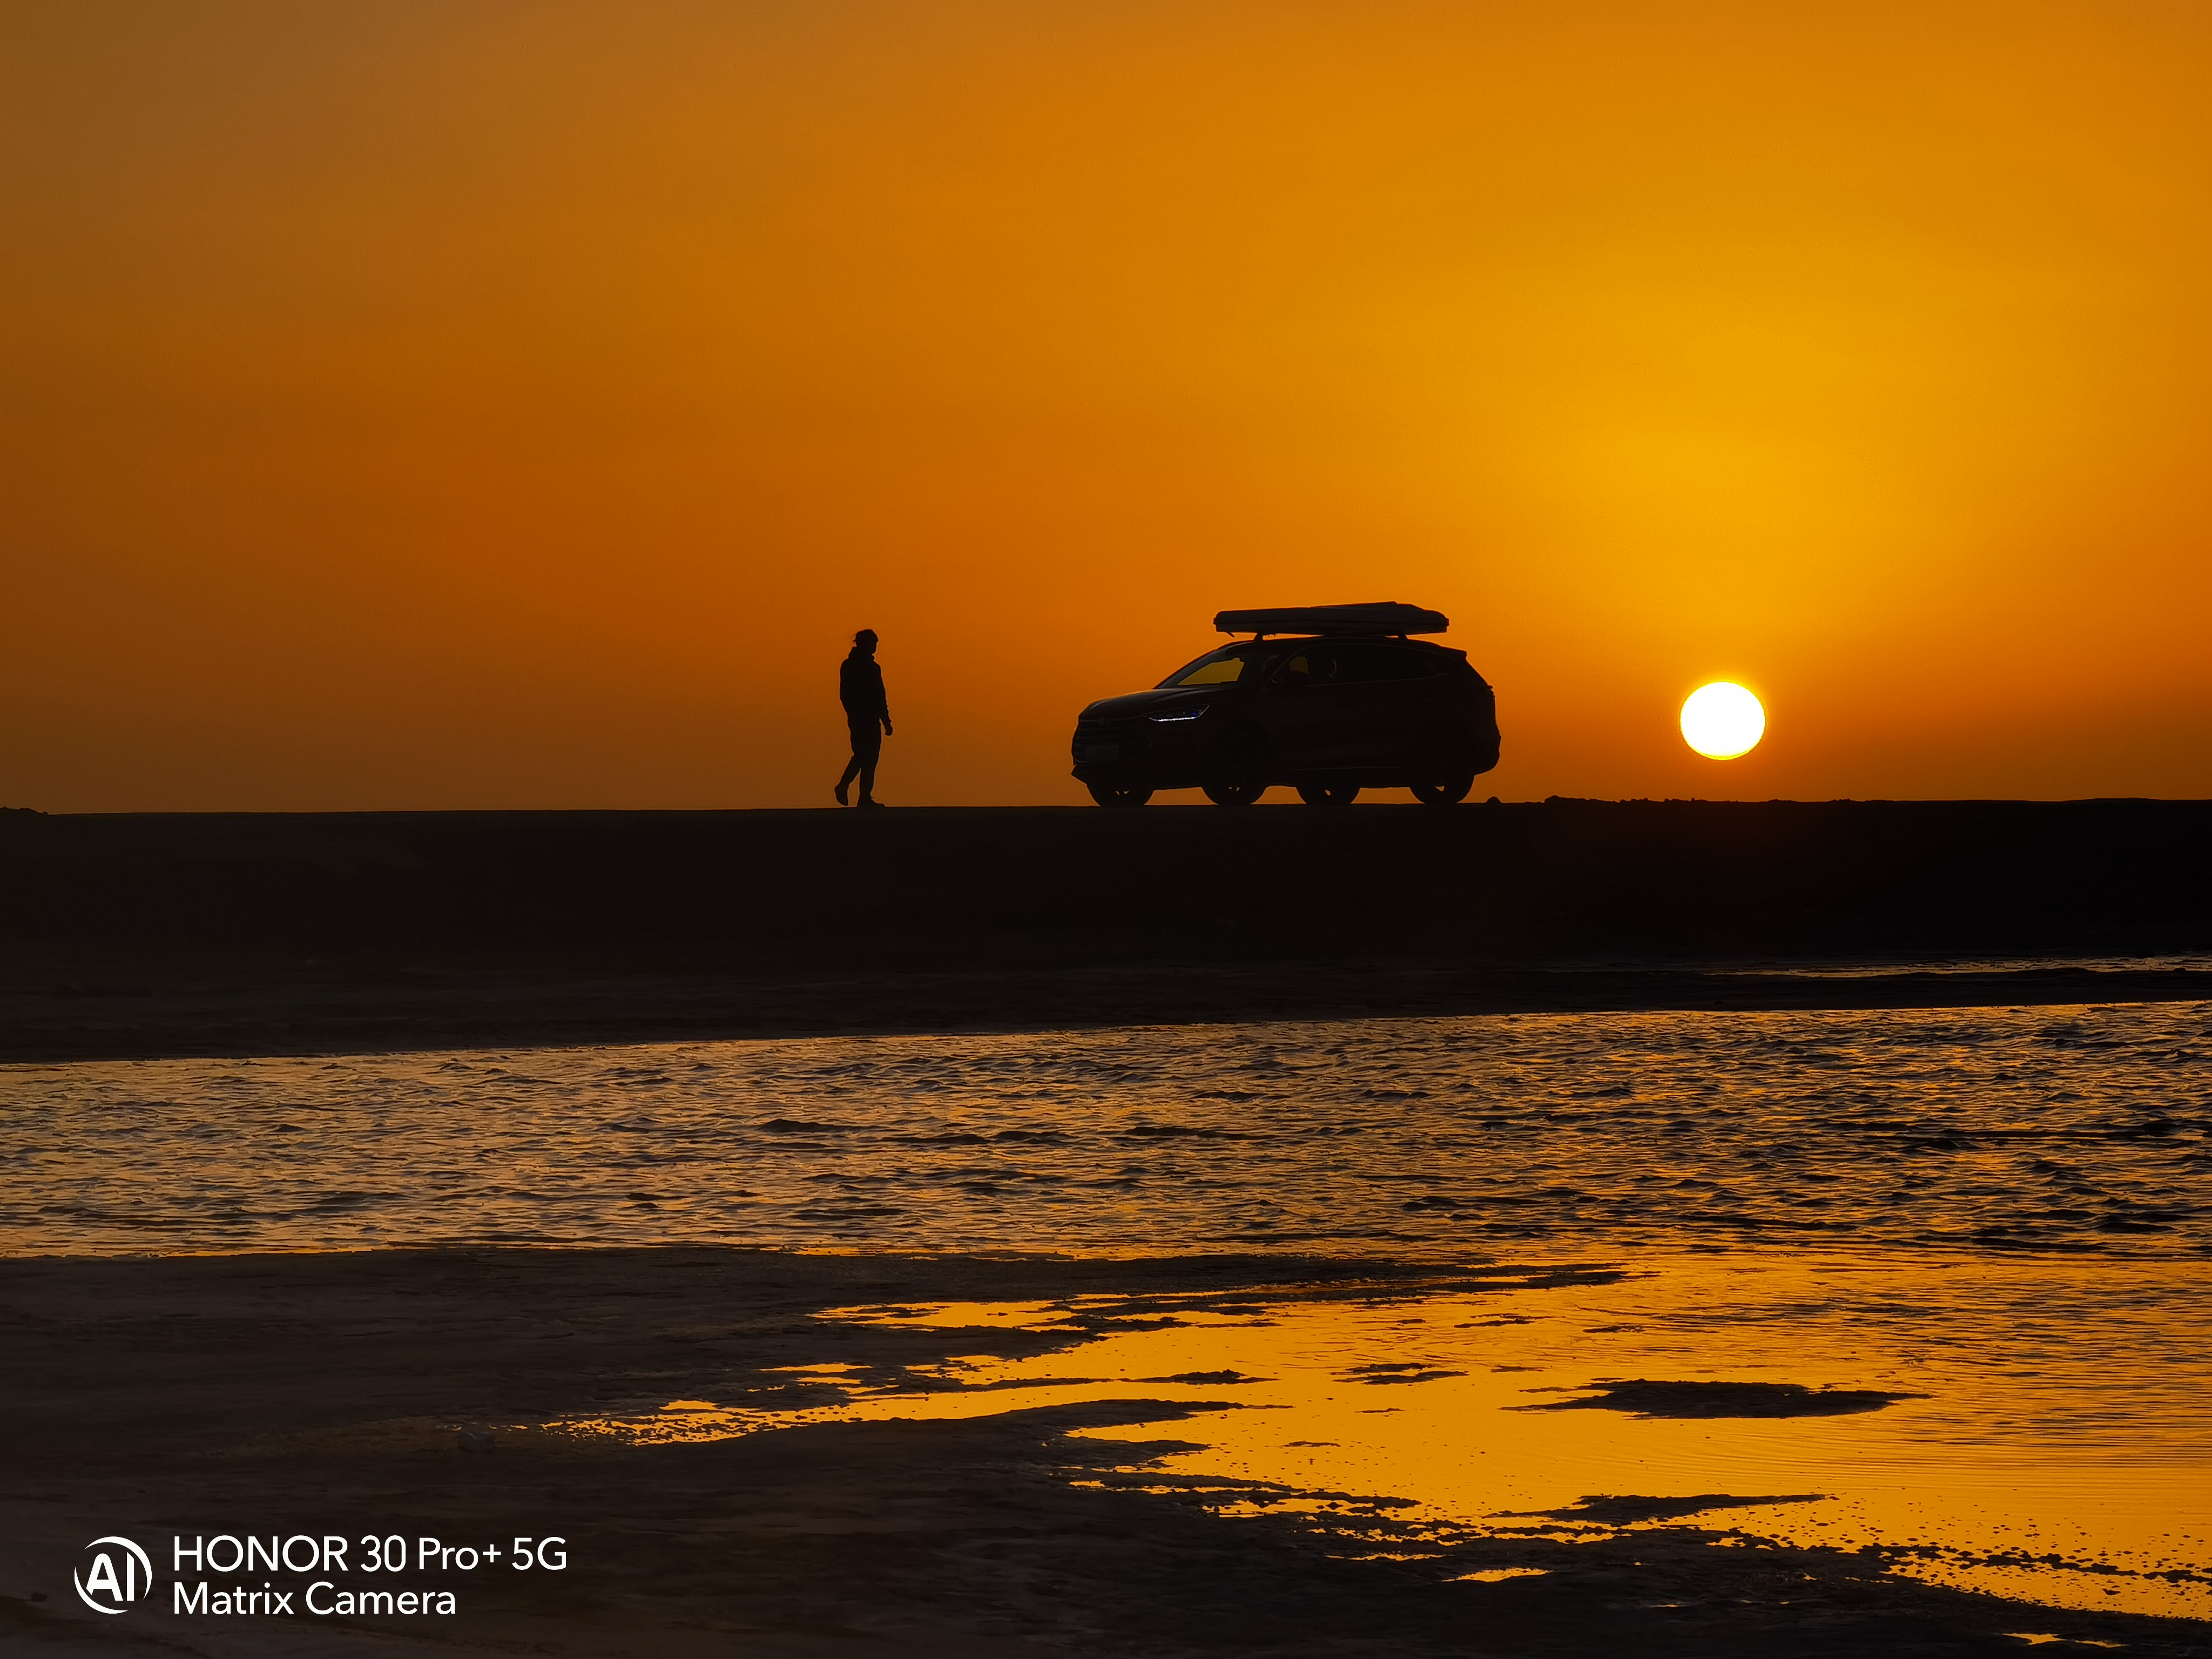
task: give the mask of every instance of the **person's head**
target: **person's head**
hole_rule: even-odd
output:
[[[878,635],[873,629],[863,629],[856,632],[854,637],[854,646],[855,649],[866,654],[872,655],[878,645]]]

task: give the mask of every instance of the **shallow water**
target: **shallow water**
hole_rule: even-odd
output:
[[[743,1243],[805,1247],[1163,1251],[1224,1248],[1455,1253],[1540,1240],[1675,1249],[1756,1242],[2170,1256],[2212,1252],[2212,1005],[2166,1004],[2052,1009],[1554,1015],[1136,1029],[1076,1033],[848,1038],[310,1059],[121,1062],[0,1067],[0,1247],[11,1254],[347,1249],[435,1243]]]
[[[1082,1431],[1108,1440],[1205,1443],[1136,1467],[1154,1479],[1219,1485],[1216,1505],[1229,1515],[1293,1508],[1362,1514],[1373,1497],[1415,1538],[1473,1528],[1493,1538],[1573,1539],[1684,1523],[1742,1540],[1880,1551],[1896,1571],[2047,1605],[2205,1618],[2212,1613],[2212,1337],[2195,1267],[2170,1262],[1939,1261],[1912,1256],[1811,1258],[1759,1254],[1639,1258],[1618,1283],[1500,1284],[1476,1292],[1381,1286],[1366,1294],[1240,1291],[1179,1297],[843,1310],[833,1320],[1067,1333],[1073,1346],[1024,1359],[979,1358],[887,1380],[836,1365],[799,1368],[848,1398],[807,1410],[769,1411],[696,1401],[549,1425],[560,1433],[647,1442],[714,1439],[807,1422],[975,1416],[1083,1400],[1163,1399],[1210,1406],[1181,1422]],[[1619,1378],[1753,1384],[1753,1407],[1796,1415],[1664,1417],[1580,1407]],[[1655,1505],[1585,1501],[1627,1496],[1699,1501]]]
[[[1173,1431],[1202,1448],[1133,1467],[1142,1478],[1222,1482],[1226,1511],[1389,1497],[1413,1527],[1549,1538],[1648,1523],[1886,1552],[1897,1570],[2044,1603],[2212,1617],[2212,1322],[2199,1291],[2212,1224],[2212,1006],[2164,1004],[2057,1009],[1522,1016],[236,1061],[191,1060],[0,1067],[0,1223],[10,1255],[386,1248],[445,1243],[745,1243],[799,1248],[1176,1253],[1222,1249],[1607,1265],[1618,1282],[1342,1296],[1289,1291],[1190,1298],[1165,1318],[1116,1322],[1117,1302],[845,1311],[830,1318],[1068,1328],[1077,1346],[1032,1360],[975,1359],[934,1374],[848,1380],[841,1402],[782,1414],[656,1399],[554,1432],[689,1440],[835,1418],[976,1414],[1091,1397],[1217,1402]],[[1874,1409],[1815,1416],[1674,1419],[1541,1406],[1586,1400],[1608,1377],[1871,1390]],[[1640,1522],[1579,1502],[1595,1495],[1731,1500]],[[1146,1426],[1097,1435],[1156,1441]]]

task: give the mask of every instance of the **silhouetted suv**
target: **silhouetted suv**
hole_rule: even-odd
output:
[[[1218,631],[1255,635],[1209,653],[1170,675],[1155,689],[1097,701],[1081,712],[1073,738],[1074,774],[1101,806],[1142,806],[1157,790],[1197,787],[1218,805],[1249,805],[1274,784],[1291,785],[1309,805],[1349,805],[1363,788],[1406,787],[1427,805],[1450,805],[1466,797],[1476,775],[1496,766],[1500,745],[1492,690],[1459,651],[1413,639],[1449,627],[1440,613],[1395,603],[1222,612],[1214,619]]]

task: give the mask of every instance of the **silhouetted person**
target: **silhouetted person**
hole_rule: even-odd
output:
[[[848,802],[848,789],[857,775],[860,781],[859,807],[879,806],[872,796],[872,786],[883,738],[893,732],[881,671],[874,658],[878,637],[872,629],[861,629],[855,635],[853,647],[840,666],[840,699],[847,715],[853,755],[834,792],[841,806]]]

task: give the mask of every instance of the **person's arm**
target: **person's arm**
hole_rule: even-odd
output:
[[[884,735],[892,735],[892,725],[888,708],[887,694],[884,688],[880,665],[871,665],[875,667],[875,688],[878,714]]]

